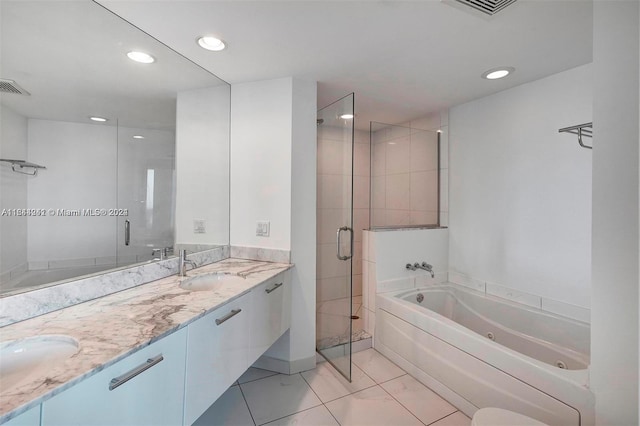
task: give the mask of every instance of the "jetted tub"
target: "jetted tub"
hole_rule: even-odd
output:
[[[537,419],[550,425],[590,425],[594,423],[593,406],[593,395],[588,388],[588,375],[590,332],[589,324],[577,321],[452,284],[446,284],[398,292],[378,294],[376,301],[376,326],[374,340],[375,348],[447,399],[471,417],[477,408],[496,407],[511,410]]]

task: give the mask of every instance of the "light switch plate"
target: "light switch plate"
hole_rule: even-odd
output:
[[[256,236],[258,236],[269,237],[270,233],[270,222],[268,221],[258,221],[256,227]]]
[[[195,219],[193,221],[193,232],[196,234],[202,234],[206,233],[206,224],[205,220]]]

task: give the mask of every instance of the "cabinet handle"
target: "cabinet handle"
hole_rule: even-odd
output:
[[[215,320],[216,325],[220,325],[229,319],[238,314],[241,312],[241,309],[235,309],[233,310],[224,316]]]
[[[268,293],[268,294],[274,291],[278,288],[282,286],[284,284],[282,283],[276,283],[273,287],[269,289],[265,289],[266,293]]]
[[[149,358],[146,362],[124,374],[112,379],[109,384],[109,391],[113,390],[135,377],[143,372],[159,363],[164,359],[162,353],[153,358]]]

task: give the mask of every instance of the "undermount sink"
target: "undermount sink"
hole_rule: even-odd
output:
[[[78,352],[79,344],[77,340],[71,337],[62,335],[44,335],[0,343],[0,382],[5,390],[26,382],[38,374],[45,374],[59,363],[64,361]]]
[[[186,290],[193,291],[215,291],[226,285],[231,285],[244,282],[244,278],[239,276],[221,272],[214,273],[206,274],[185,279],[180,283],[180,287]]]

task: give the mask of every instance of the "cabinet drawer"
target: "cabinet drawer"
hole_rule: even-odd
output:
[[[224,305],[188,326],[184,425],[190,425],[226,390],[249,367],[247,355],[249,343],[248,325],[252,308],[250,294],[246,294]]]
[[[291,284],[289,272],[284,272],[269,280],[251,291],[253,302],[253,310],[251,324],[249,361],[251,365],[290,327],[291,303]]]
[[[182,412],[184,385],[184,369],[187,329],[182,329],[144,348],[56,396],[42,404],[42,426],[59,425],[169,425],[174,426],[182,423]]]

